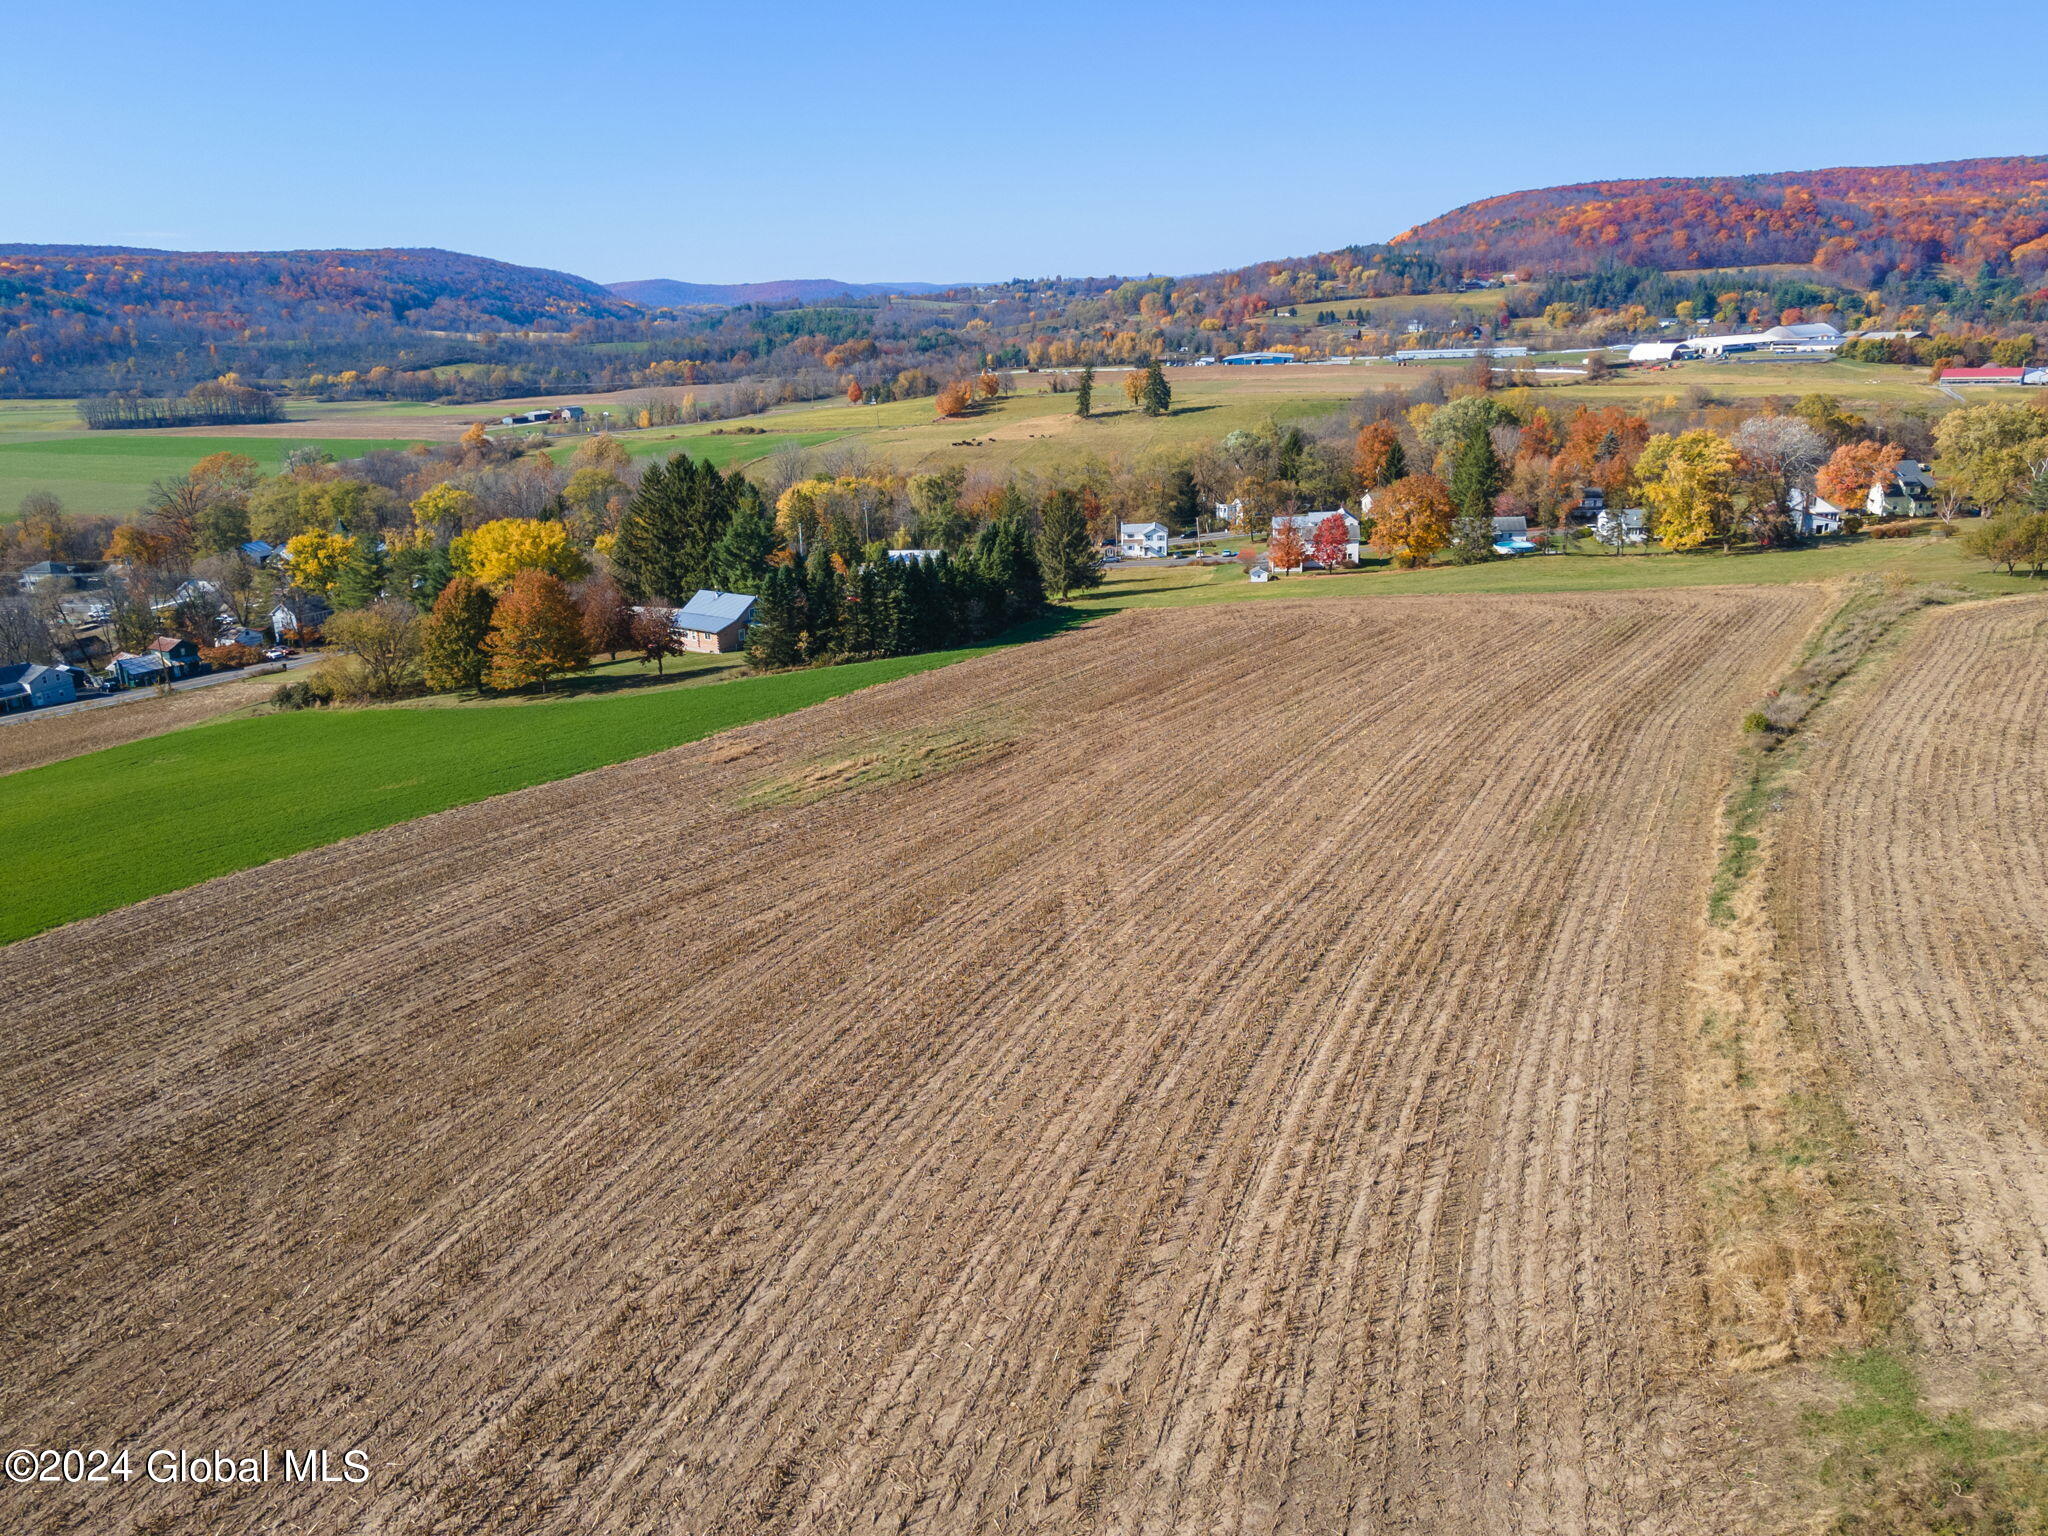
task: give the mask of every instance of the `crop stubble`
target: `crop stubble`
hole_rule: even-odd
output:
[[[1787,589],[1528,598],[1410,598],[1135,613],[674,751],[359,838],[18,944],[0,1084],[7,1184],[0,1416],[25,1444],[362,1445],[377,1471],[363,1490],[139,1491],[17,1499],[34,1530],[101,1530],[107,1509],[169,1529],[462,1531],[1708,1531],[1746,1508],[1721,1390],[1700,1370],[1698,1254],[1671,1043],[1737,722],[1814,619],[1817,593]],[[761,806],[760,793],[849,743],[953,730],[995,720],[1008,750],[915,782]]]

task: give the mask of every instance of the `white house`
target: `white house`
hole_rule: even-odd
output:
[[[1801,536],[1828,535],[1840,533],[1844,511],[1822,496],[1795,487],[1789,492],[1788,502],[1797,530]]]
[[[1262,562],[1252,566],[1248,572],[1248,580],[1252,582],[1263,583],[1270,581],[1273,574],[1270,567]]]
[[[1164,523],[1154,522],[1132,523],[1126,522],[1119,525],[1119,553],[1126,558],[1162,557],[1166,555],[1169,532]]]
[[[1918,461],[1907,459],[1899,463],[1889,481],[1874,482],[1866,496],[1865,511],[1872,517],[1885,518],[1924,515],[1931,506],[1934,496],[1933,481],[1925,466]]]
[[[1346,537],[1343,560],[1356,564],[1360,555],[1360,522],[1356,516],[1342,509],[1332,509],[1327,511],[1275,516],[1271,522],[1275,531],[1284,526],[1292,526],[1313,563],[1314,543],[1317,531],[1327,518],[1336,517],[1343,519]]]

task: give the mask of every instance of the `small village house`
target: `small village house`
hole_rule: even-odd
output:
[[[742,649],[756,598],[746,594],[724,592],[713,589],[700,589],[674,617],[674,628],[681,636],[685,651],[719,653]]]
[[[33,663],[19,663],[0,667],[0,713],[14,713],[71,702],[77,697],[74,676],[69,668]]]

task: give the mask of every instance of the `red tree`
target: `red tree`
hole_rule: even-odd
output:
[[[1344,514],[1333,512],[1318,523],[1314,531],[1310,551],[1312,558],[1325,569],[1333,569],[1346,562],[1349,552],[1350,535]]]

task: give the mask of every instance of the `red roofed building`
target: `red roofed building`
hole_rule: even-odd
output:
[[[1939,377],[1942,384],[2018,385],[2024,383],[2027,370],[2019,367],[1962,367],[1944,369]]]

